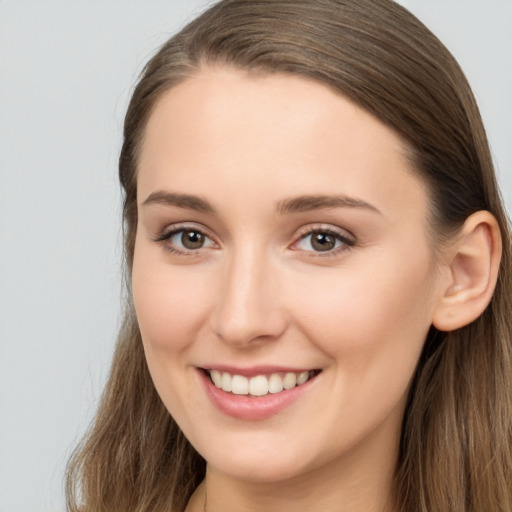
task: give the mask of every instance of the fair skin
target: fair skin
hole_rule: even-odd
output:
[[[203,511],[206,494],[208,512],[289,511],[321,510],[325,512],[391,512],[390,492],[406,396],[429,327],[439,319],[453,322],[453,313],[446,313],[446,303],[459,295],[451,262],[457,257],[436,252],[428,232],[429,193],[420,179],[410,171],[403,142],[390,129],[340,95],[318,83],[286,75],[251,76],[244,72],[218,68],[205,69],[164,94],[148,120],[138,168],[138,221],[132,279],[134,300],[148,365],[158,393],[188,439],[207,462],[207,477],[190,501],[187,512]],[[308,382],[294,388],[260,396],[233,393],[212,384],[211,369],[230,376],[282,378],[288,373],[307,375]],[[489,240],[489,219],[475,219],[472,231],[480,244]]]

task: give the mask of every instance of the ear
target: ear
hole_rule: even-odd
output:
[[[480,316],[488,305],[495,289],[501,257],[502,243],[499,226],[494,216],[486,211],[478,211],[467,218],[453,244],[449,246],[444,256],[447,267],[446,278],[442,284],[442,295],[434,313],[433,326],[442,331],[451,331],[467,325]]]

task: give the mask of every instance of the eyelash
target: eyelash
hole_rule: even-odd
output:
[[[303,252],[307,253],[307,257],[318,258],[334,257],[339,255],[341,253],[349,250],[356,245],[356,240],[352,235],[348,236],[346,231],[339,231],[331,227],[322,227],[324,226],[312,227],[308,226],[302,233],[299,233],[299,240],[293,243],[292,247],[297,245],[304,240],[317,234],[327,235],[332,237],[341,244],[337,247],[324,251],[316,251],[312,250]],[[297,251],[301,249],[293,249]],[[310,241],[310,246],[313,241]]]
[[[170,252],[181,256],[194,257],[199,256],[200,249],[205,247],[201,247],[197,249],[179,249],[168,243],[175,235],[182,234],[186,232],[192,232],[201,235],[215,244],[212,238],[207,234],[205,230],[193,225],[175,225],[169,230],[163,232],[155,237],[154,241],[158,243],[163,243],[166,250]]]
[[[325,251],[305,250],[302,252],[307,253],[307,257],[321,258],[337,256],[340,253],[349,250],[356,245],[355,237],[345,235],[346,232],[339,231],[330,227],[312,227],[308,226],[303,232],[298,234],[298,239],[289,247],[296,251],[301,249],[293,248],[307,238],[317,234],[321,234],[330,236],[334,238],[336,243],[339,242],[339,246]],[[191,232],[196,233],[209,240],[213,244],[217,245],[215,241],[208,234],[204,229],[191,225],[175,225],[171,229],[156,236],[153,240],[158,243],[163,243],[166,250],[170,252],[181,256],[194,257],[199,256],[201,249],[209,248],[203,246],[197,249],[180,249],[168,243],[175,235]]]

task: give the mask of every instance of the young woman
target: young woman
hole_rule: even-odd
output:
[[[130,297],[109,380],[94,425],[69,464],[68,501],[69,511],[157,511],[217,512],[270,511],[379,512],[512,510],[512,360],[510,232],[496,185],[490,153],[478,110],[462,71],[441,43],[411,13],[389,0],[318,0],[274,1],[224,0],[208,10],[162,47],[145,68],[127,111],[119,175],[125,194],[124,207],[127,275]]]

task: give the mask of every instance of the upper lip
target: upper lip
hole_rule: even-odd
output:
[[[294,367],[289,367],[277,365],[260,365],[248,367],[239,367],[219,364],[217,364],[200,367],[207,371],[215,370],[228,373],[232,375],[241,375],[247,377],[251,377],[259,375],[268,375],[276,373],[300,373],[306,371],[318,370],[316,368],[304,367],[300,366]]]

